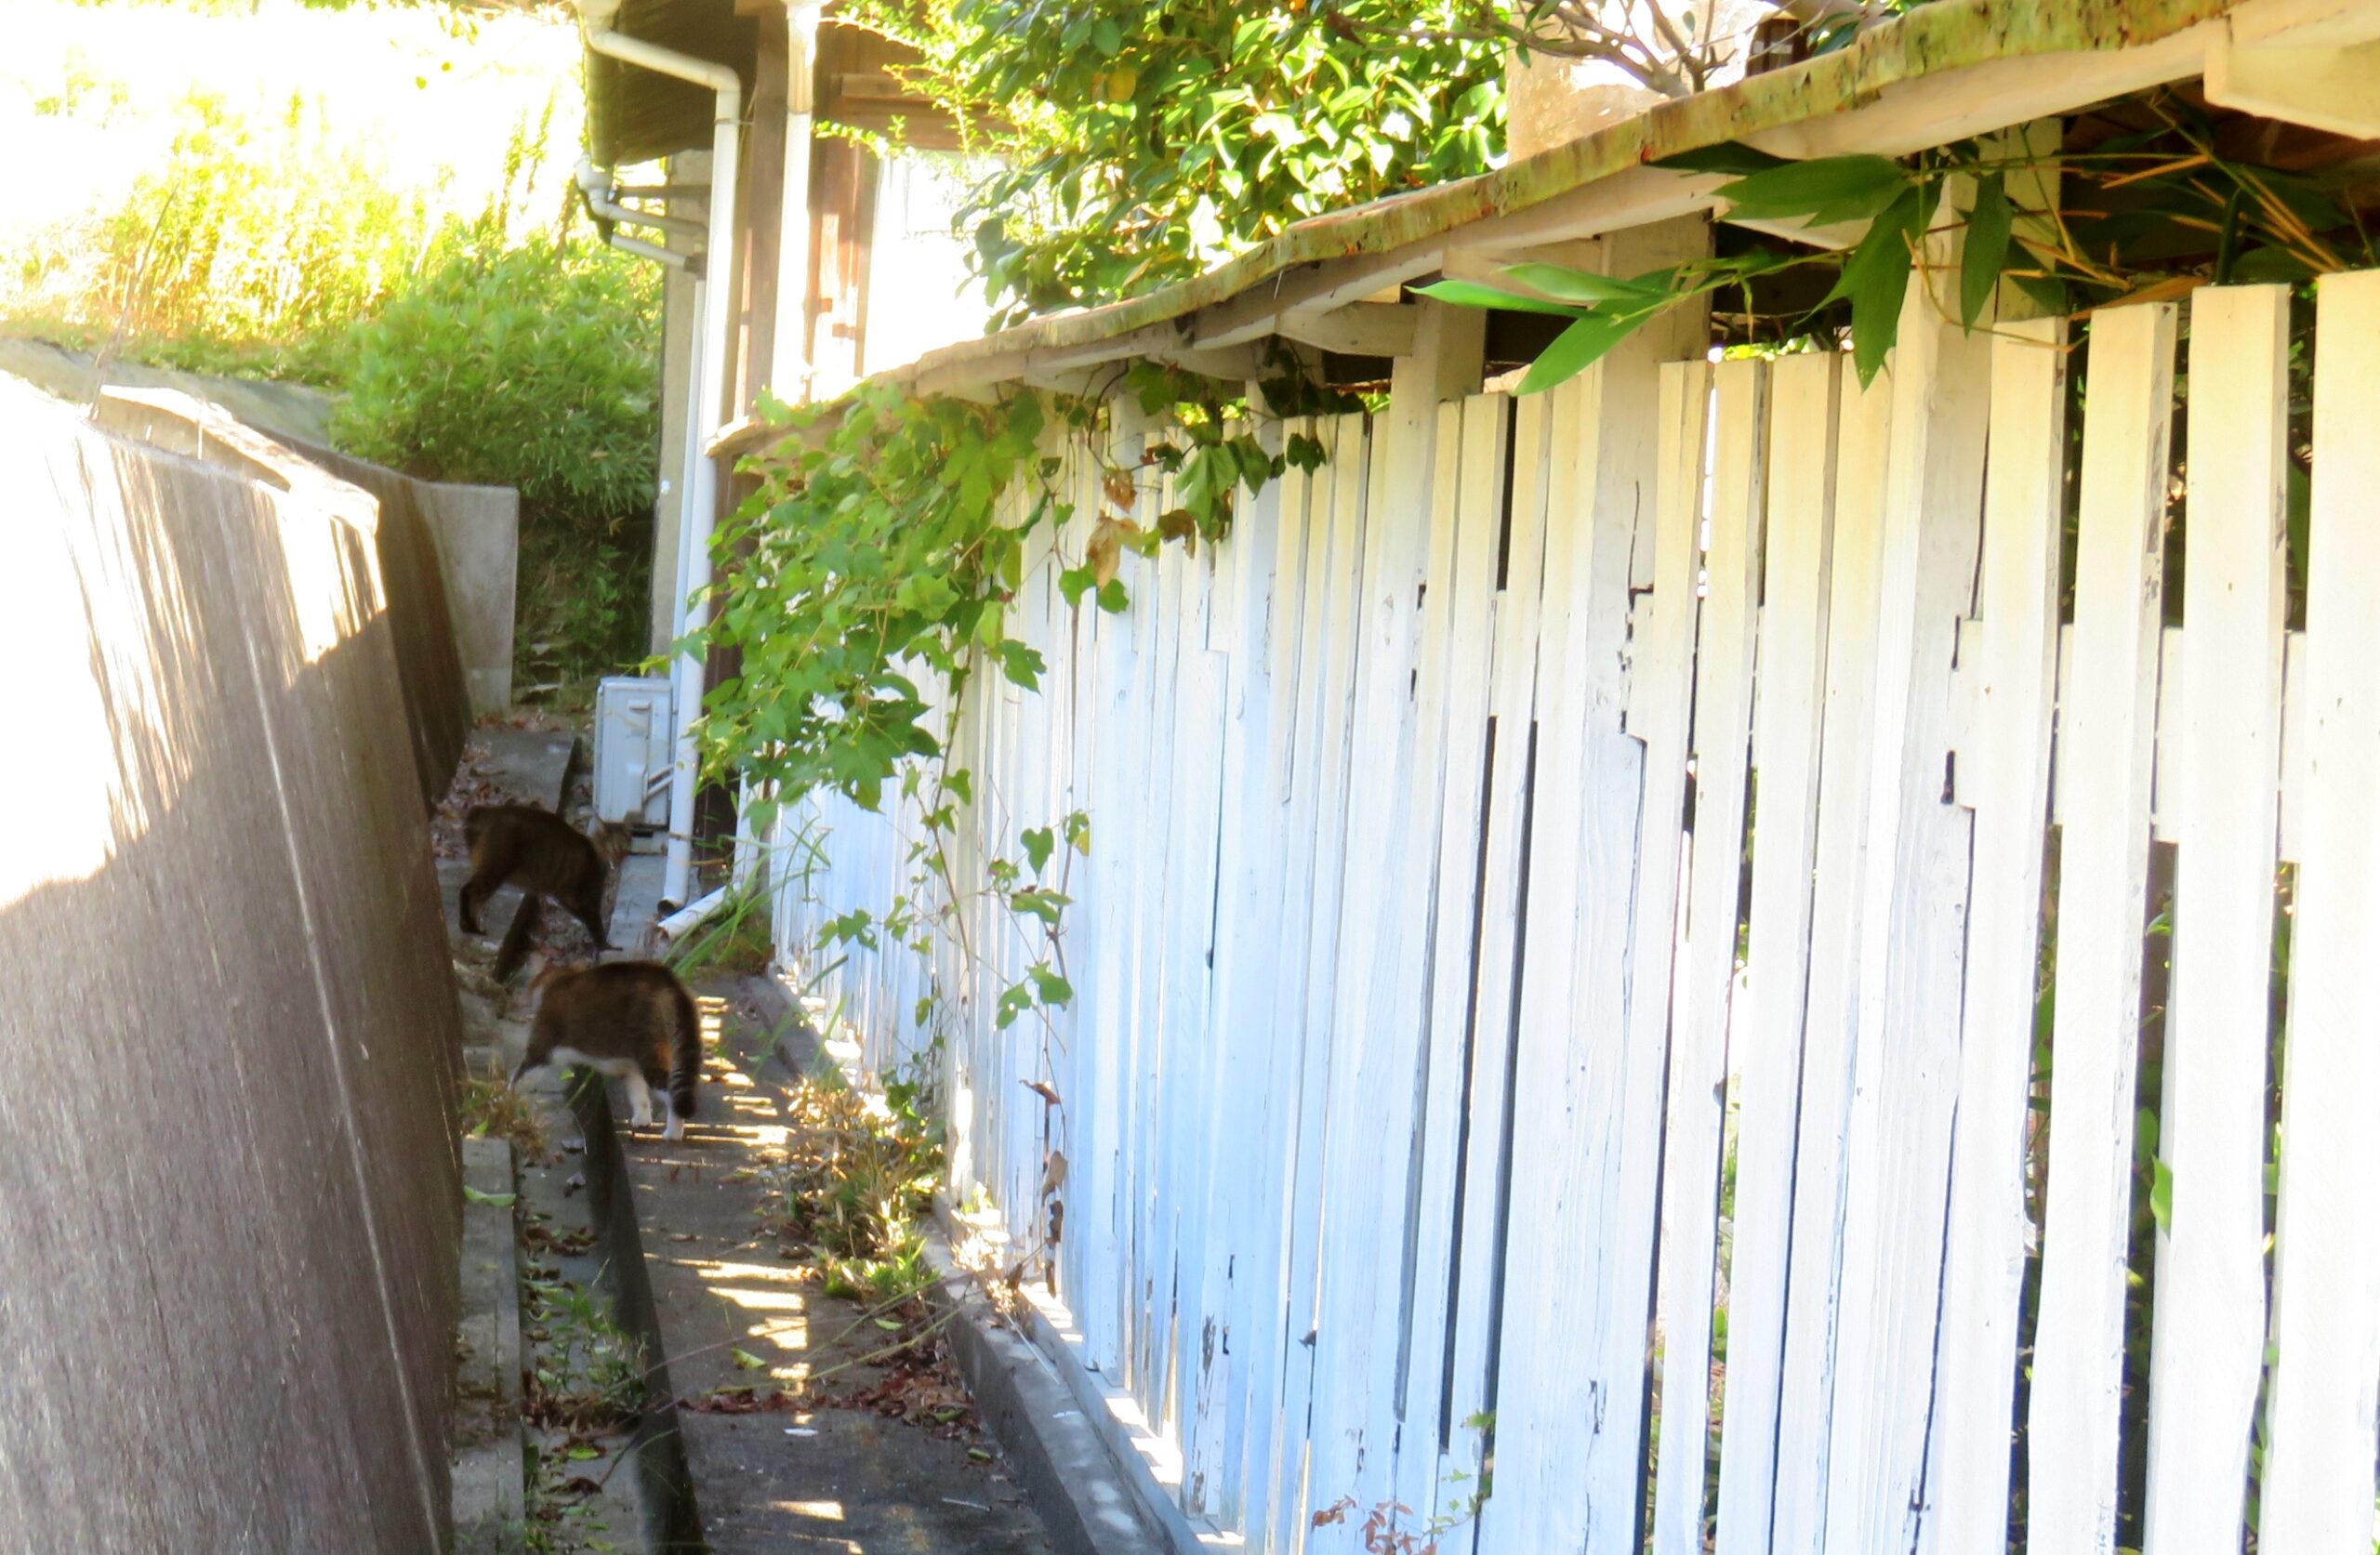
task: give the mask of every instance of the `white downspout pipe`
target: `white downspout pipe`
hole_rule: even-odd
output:
[[[705,271],[697,283],[697,315],[702,322],[694,344],[694,406],[687,426],[688,466],[681,502],[680,587],[676,638],[702,628],[707,610],[689,598],[711,582],[710,543],[717,503],[717,465],[706,453],[721,425],[732,320],[727,268],[733,264],[742,109],[741,80],[733,68],[622,34],[614,30],[620,0],[577,0],[583,37],[592,52],[709,88],[716,99]],[[684,904],[688,899],[696,775],[692,725],[701,707],[703,661],[683,653],[672,665],[672,705],[675,744],[663,896],[669,904]]]

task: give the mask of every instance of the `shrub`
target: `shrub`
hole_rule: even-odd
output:
[[[347,396],[334,415],[331,436],[344,450],[428,479],[514,485],[522,495],[515,685],[523,697],[550,692],[642,657],[651,518],[658,457],[659,286],[655,271],[589,246],[540,242],[505,251],[482,231],[465,231],[445,240],[420,279],[348,336]]]
[[[653,270],[615,260],[602,250],[548,242],[492,254],[464,240],[353,335],[347,397],[334,419],[333,435],[347,451],[428,479],[514,485],[538,520],[592,535],[649,507],[654,497],[658,449],[659,284]]]

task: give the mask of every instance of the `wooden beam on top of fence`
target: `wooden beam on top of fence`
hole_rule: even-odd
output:
[[[2125,1286],[2149,837],[2149,810],[2154,734],[2177,308],[2156,303],[2100,313],[2092,323],[2089,348],[2090,414],[2083,430],[2072,629],[2056,740],[2061,805],[2057,910],[2058,977],[2052,1042],[2057,1061],[2050,1097],[2047,1208],[2028,1429],[2028,1536],[2041,1548],[2113,1555],[2119,1483]]]
[[[1779,1555],[1814,1555],[1823,1546],[1830,1427],[1836,1361],[1832,1347],[1839,1287],[1856,1013],[1856,965],[1863,903],[1860,865],[1869,822],[1873,706],[1892,385],[1886,377],[1863,390],[1850,359],[1836,362],[1841,381],[1823,717],[1797,1131],[1793,1166],[1793,1210],[1777,1422],[1778,1455],[1770,1514],[1770,1548]]]
[[[1737,360],[1717,367],[1705,586],[1695,655],[1693,845],[1673,1026],[1662,1177],[1657,1320],[1664,1343],[1652,1547],[1657,1555],[1699,1555],[1703,1548],[1711,1343],[1727,1063],[1751,730],[1767,447],[1768,367],[1756,361]]]
[[[1768,1550],[1787,1274],[1818,810],[1821,730],[1827,666],[1827,613],[1836,475],[1839,353],[1822,352],[1788,358],[1776,363],[1769,433],[1767,521],[1752,758],[1759,783],[1745,993],[1751,1003],[1738,1027],[1746,1050],[1729,1066],[1741,1076],[1725,1386],[1726,1452],[1722,1455],[1717,1534],[1721,1555]]]
[[[2380,271],[2326,277],[2319,284],[2305,679],[2304,849],[2299,852],[2292,940],[2275,1285],[2274,1358],[2259,1548],[2279,1550],[2361,1550],[2373,1529],[2376,1407],[2380,1407],[2380,1228],[2372,1190],[2380,1174],[2380,1131],[2373,1127],[2373,1100],[2380,1094],[2380,1000],[2370,958],[2380,935],[2380,834],[2373,800],[2373,763],[2380,740],[2380,527],[2372,523],[2372,493],[2380,486],[2380,381],[2371,351],[2380,337]]]
[[[1977,812],[1973,873],[1968,903],[1966,971],[1936,1373],[1933,1438],[1925,1467],[1936,1551],[2002,1555],[2007,1541],[2010,1454],[2021,1284],[2031,1228],[2025,1204],[2026,1125],[2037,985],[2063,519],[2067,326],[2062,318],[2001,324],[1992,342],[1991,412],[1980,567],[1978,657],[1959,666],[1974,684],[1975,742],[1957,752],[1959,801]]]
[[[2154,1555],[2237,1550],[2266,1330],[2263,1253],[2267,1050],[2277,831],[2281,674],[2286,594],[2283,514],[2289,288],[2267,285],[2202,289],[2191,300],[2188,530],[2175,834],[2178,846],[2166,1061],[2167,1109],[2160,1149],[2173,1174],[2169,1234],[2158,1259],[2153,1325],[2146,1549]]]

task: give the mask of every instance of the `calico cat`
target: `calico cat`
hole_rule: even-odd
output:
[[[634,1127],[653,1126],[653,1092],[664,1093],[670,1115],[665,1133],[672,1140],[681,1137],[685,1121],[695,1115],[695,1084],[701,1059],[700,1027],[693,999],[676,975],[656,962],[607,962],[582,968],[546,965],[533,973],[529,995],[534,1010],[529,1043],[512,1079],[550,1064],[579,1064],[627,1080]]]
[[[460,925],[467,933],[482,933],[479,909],[489,895],[508,882],[518,882],[527,894],[552,897],[587,927],[599,951],[612,948],[604,928],[603,895],[610,870],[628,852],[630,834],[627,825],[607,822],[589,838],[555,814],[529,805],[477,806],[466,815],[465,829],[474,872],[460,890]]]

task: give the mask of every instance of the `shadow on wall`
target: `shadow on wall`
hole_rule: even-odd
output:
[[[459,1180],[453,1124],[459,1032],[394,648],[361,495],[306,468],[288,493],[107,436],[52,404],[0,391],[0,647],[34,686],[1,773],[0,1063],[13,1077],[0,1101],[0,1548],[426,1549],[443,1545]]]

